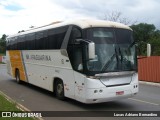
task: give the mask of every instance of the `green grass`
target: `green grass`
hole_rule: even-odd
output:
[[[5,56],[5,53],[0,53],[0,56]]]
[[[4,96],[0,95],[0,111],[20,111],[20,110],[16,108],[16,103],[11,103],[7,100],[6,100]]]
[[[19,112],[17,111],[21,112],[23,112],[16,107],[16,103],[12,103],[7,100],[4,96],[0,94],[0,111],[4,112],[2,111],[8,111],[6,112],[11,111],[17,112],[15,111]],[[1,116],[0,120],[35,120],[32,118],[17,118],[19,117],[11,118],[2,118]],[[0,113],[1,115],[1,112]]]

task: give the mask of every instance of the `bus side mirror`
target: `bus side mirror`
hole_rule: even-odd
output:
[[[88,44],[88,55],[90,60],[95,59],[96,55],[95,57],[95,43],[92,42]]]
[[[147,44],[147,57],[150,57],[151,55],[151,44]]]
[[[89,40],[80,39],[76,39],[77,44],[78,43],[82,42],[87,43],[88,47],[88,59],[91,60],[95,59],[96,58],[95,51],[95,43]]]

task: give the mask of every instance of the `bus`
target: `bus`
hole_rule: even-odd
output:
[[[73,99],[83,103],[98,103],[122,99],[131,97],[137,94],[139,87],[138,81],[137,66],[137,60],[136,47],[135,42],[132,35],[133,32],[131,28],[123,24],[109,21],[89,19],[81,19],[64,22],[58,22],[44,26],[24,31],[14,35],[9,36],[7,39],[7,50],[6,54],[7,58],[7,71],[9,75],[16,79],[17,83],[26,82],[42,88],[53,92],[58,99],[64,99],[65,97]]]

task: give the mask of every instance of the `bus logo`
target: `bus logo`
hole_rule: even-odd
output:
[[[29,60],[34,60],[47,61],[52,61],[50,56],[48,55],[30,55],[26,54],[26,58],[27,60],[31,59]]]

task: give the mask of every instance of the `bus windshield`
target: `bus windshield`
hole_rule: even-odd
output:
[[[137,70],[136,50],[132,35],[132,31],[131,30],[116,28],[93,28],[89,30],[88,31],[87,38],[95,43],[95,47],[96,57],[94,60],[91,60],[87,61],[87,70],[91,72],[93,71],[97,73],[111,72],[128,71],[132,71]]]

